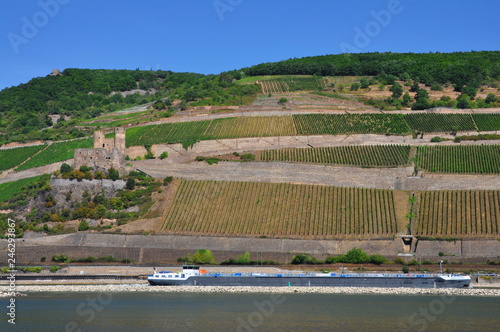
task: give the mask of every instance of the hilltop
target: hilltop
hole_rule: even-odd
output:
[[[213,75],[164,71],[84,69],[68,68],[59,73],[31,79],[28,83],[0,90],[0,144],[9,142],[35,140],[57,140],[83,137],[92,133],[92,128],[86,128],[88,120],[130,107],[144,105],[144,110],[149,109],[169,112],[155,114],[153,118],[166,117],[189,107],[228,107],[259,104],[269,106],[290,105],[277,99],[271,103],[258,97],[260,92],[266,95],[305,91],[316,91],[319,96],[295,95],[288,98],[294,104],[317,105],[313,98],[338,109],[399,109],[409,107],[413,109],[424,109],[433,107],[480,108],[494,106],[498,96],[498,79],[500,75],[500,52],[433,53],[425,54],[374,53],[329,55],[291,59],[273,63],[266,63]],[[256,75],[281,75],[269,77],[260,77]],[[305,78],[291,75],[310,75]]]

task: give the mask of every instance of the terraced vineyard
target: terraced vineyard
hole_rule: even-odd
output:
[[[500,173],[500,145],[459,145],[457,146],[422,146],[418,147],[418,166],[423,169],[431,172],[446,173],[459,173],[482,174],[496,174]]]
[[[284,136],[295,135],[296,133],[292,117],[286,116],[280,116],[278,117],[250,117],[228,118],[193,122],[171,123],[153,126],[136,127],[127,130],[127,146],[166,143],[170,144],[175,143],[191,144],[203,140],[230,138],[247,137]]]
[[[327,85],[325,78],[321,77],[287,76],[282,77],[278,77],[273,79],[261,81],[262,89],[265,94],[270,93],[275,93],[279,94],[283,93],[287,93],[291,91],[310,90],[321,90],[326,89]]]
[[[435,237],[475,237],[479,236],[492,237],[498,237],[500,225],[500,191],[426,191],[420,193],[420,199],[418,219],[415,235]]]
[[[17,168],[16,170],[22,170],[45,165],[73,158],[74,154],[74,149],[83,148],[92,148],[93,144],[92,138],[85,139],[75,140],[72,141],[55,143],[51,145],[33,157],[24,164]]]
[[[403,135],[407,134],[414,130],[422,132],[450,132],[454,130],[465,131],[472,131],[477,130],[474,120],[470,114],[434,114],[422,113],[405,115],[397,114],[303,114],[288,116],[254,117],[222,118],[222,119],[164,124],[131,128],[127,130],[127,146],[168,143],[166,144],[181,143],[187,146],[202,140],[229,138],[301,135],[327,135],[350,134],[380,134]],[[500,118],[500,114],[478,114],[479,127],[489,130],[500,130]]]
[[[0,171],[9,169],[20,164],[33,155],[42,149],[46,147],[46,145],[38,145],[36,146],[29,146],[10,149],[0,150]]]
[[[307,148],[293,148],[261,151],[258,159],[264,161],[277,161],[324,164],[333,165],[344,165],[370,167],[394,167],[408,165],[411,146],[395,145],[378,145],[376,146],[351,146],[329,147]]]
[[[472,116],[474,120],[479,131],[495,131],[500,130],[500,114],[496,113],[498,114],[473,114]]]
[[[424,113],[418,113],[414,114],[408,114],[404,117],[409,127],[413,130],[425,133],[440,132],[465,131],[476,131],[477,129],[472,117],[470,114],[446,114]]]
[[[315,185],[301,185],[280,183],[202,181],[188,181],[182,180],[162,226],[162,231],[167,233],[254,236],[321,238],[391,236],[397,232],[394,192],[389,190],[345,188]]]
[[[176,123],[169,123],[158,125],[137,127],[131,128],[126,131],[126,146],[132,146],[139,145],[143,146],[149,144],[159,144],[164,143],[168,144],[179,143],[186,143],[191,144],[203,139],[204,134],[211,122],[212,121],[207,120],[205,121],[186,122]]]
[[[403,116],[399,114],[343,114],[335,115],[313,114],[305,114],[303,115],[293,115],[294,121],[299,135],[313,135],[330,134],[332,135],[353,133],[402,134],[409,132],[409,128],[405,122]]]
[[[204,139],[228,138],[249,137],[280,136],[287,136],[296,135],[295,125],[291,116],[278,116],[276,117],[241,117],[215,120],[211,122],[204,134]]]

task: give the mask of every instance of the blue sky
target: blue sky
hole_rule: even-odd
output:
[[[126,0],[0,0],[0,89],[26,82],[34,77],[47,75],[55,68],[156,69],[205,73],[216,73],[261,63],[298,57],[349,52],[437,52],[499,50],[500,40],[500,0],[364,0]]]

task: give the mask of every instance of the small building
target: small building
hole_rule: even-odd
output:
[[[106,171],[111,168],[118,170],[121,174],[124,172],[125,162],[125,130],[119,127],[114,129],[115,134],[114,138],[105,138],[104,132],[100,131],[94,132],[94,136],[93,149],[75,149],[74,154],[74,165],[75,169],[85,166],[91,167],[97,171]]]

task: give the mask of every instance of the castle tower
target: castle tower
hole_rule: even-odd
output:
[[[114,146],[121,154],[125,154],[125,132],[124,128],[118,127],[115,128]]]
[[[101,131],[95,131],[94,134],[94,138],[93,147],[94,149],[101,148],[106,148],[105,143],[105,136],[103,132]]]

